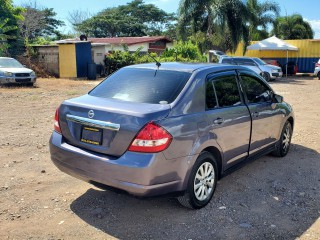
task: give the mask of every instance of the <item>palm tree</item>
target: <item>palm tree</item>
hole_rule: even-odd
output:
[[[303,20],[302,16],[298,14],[294,14],[290,16],[280,17],[277,18],[274,24],[274,27],[271,33],[282,39],[313,39],[314,34],[312,29],[309,23]]]
[[[0,56],[5,55],[7,55],[7,50],[9,46],[7,42],[8,39],[14,39],[15,37],[8,34],[9,32],[17,29],[17,27],[15,26],[8,26],[9,19],[7,17],[6,19],[0,20]]]
[[[250,17],[248,22],[249,24],[249,28],[250,40],[261,40],[267,37],[268,37],[268,33],[267,28],[268,24],[274,23],[275,19],[279,16],[280,9],[278,4],[273,2],[269,2],[269,1],[263,3],[259,3],[258,0],[247,0],[246,5],[247,8],[249,13],[250,13]]]
[[[206,38],[210,41],[215,40],[223,50],[235,51],[240,41],[243,40],[246,46],[248,43],[249,32],[247,22],[249,14],[245,5],[241,0],[181,0],[178,13],[179,17],[178,30],[181,36],[185,39],[187,35],[194,35],[199,32],[203,32],[206,33]]]

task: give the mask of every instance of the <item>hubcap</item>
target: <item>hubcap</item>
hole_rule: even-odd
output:
[[[207,199],[210,195],[212,193],[215,179],[215,174],[213,165],[209,162],[205,162],[198,168],[194,181],[194,193],[197,199],[201,201],[203,201]]]
[[[284,134],[283,135],[282,143],[282,147],[285,153],[287,151],[290,145],[290,142],[291,134],[289,125],[288,125],[285,130]]]

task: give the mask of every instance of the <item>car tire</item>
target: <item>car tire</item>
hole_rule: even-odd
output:
[[[263,74],[262,75],[264,79],[268,82],[271,80],[271,77],[269,73],[267,72],[263,72]]]
[[[320,70],[317,75],[317,76],[320,81]]]
[[[188,208],[195,209],[199,209],[207,205],[211,200],[215,190],[218,178],[218,172],[217,163],[214,157],[208,152],[202,152],[197,159],[191,171],[186,191],[183,196],[177,197],[180,204]]]
[[[287,121],[284,126],[282,131],[281,136],[279,140],[276,145],[276,150],[272,152],[272,156],[273,155],[277,157],[282,157],[286,156],[289,150],[291,144],[292,132],[292,126],[290,122],[288,121]]]

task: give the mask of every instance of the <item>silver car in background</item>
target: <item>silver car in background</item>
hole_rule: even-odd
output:
[[[268,64],[259,58],[253,57],[223,57],[219,59],[219,63],[228,64],[232,64],[242,66],[244,66],[254,71],[258,74],[262,76],[266,81],[274,80],[277,78],[281,78],[283,75],[282,69],[280,67]]]
[[[19,62],[15,59],[6,57],[0,57],[0,85],[7,84],[22,84],[33,85],[36,81],[36,75],[34,71],[25,67]]]
[[[112,74],[86,95],[64,101],[56,111],[54,129],[50,141],[51,160],[61,171],[100,187],[119,189],[136,196],[147,197],[165,195],[177,196],[180,203],[185,206],[196,209],[208,204],[213,195],[219,178],[246,161],[271,152],[276,156],[283,157],[288,153],[294,124],[294,116],[291,106],[282,100],[261,77],[245,67],[231,65],[213,64],[152,63],[125,67]]]

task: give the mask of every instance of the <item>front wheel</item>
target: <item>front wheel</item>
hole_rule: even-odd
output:
[[[276,146],[276,150],[272,152],[273,155],[278,157],[282,157],[286,156],[289,150],[291,144],[292,132],[293,132],[292,129],[291,123],[288,121],[287,121],[284,126],[282,131],[281,136]]]
[[[269,73],[267,72],[263,72],[263,74],[262,75],[264,79],[268,82],[271,80],[271,77]]]
[[[199,209],[207,205],[210,201],[212,197],[216,187],[218,172],[217,164],[215,158],[211,154],[207,152],[202,152],[199,156],[190,174],[186,191],[184,195],[178,198],[178,200],[183,206],[194,209]]]

